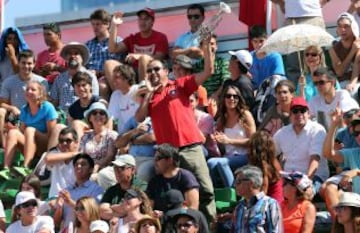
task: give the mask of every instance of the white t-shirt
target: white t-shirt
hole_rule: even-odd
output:
[[[283,153],[285,159],[284,170],[288,172],[297,171],[307,174],[308,169],[311,155],[319,155],[320,157],[319,165],[318,169],[315,174],[318,175],[324,182],[329,176],[329,172],[327,162],[327,160],[323,158],[322,153],[322,148],[324,140],[325,140],[326,132],[323,126],[316,122],[308,120],[306,124],[300,134],[296,134],[293,128],[293,125],[291,124],[284,126],[277,131],[274,136],[275,145],[276,145],[277,154]]]
[[[125,95],[120,92],[122,91],[117,90],[113,92],[110,98],[108,109],[110,113],[110,114],[117,123],[117,132],[120,132],[122,128],[122,125],[126,123],[132,116],[134,116],[136,111],[139,106],[139,105],[135,100],[135,95],[138,89],[138,85],[132,85],[128,93],[125,94]]]
[[[317,121],[323,125],[327,129],[329,128],[331,121],[330,117],[331,111],[335,110],[337,106],[337,103],[339,103],[339,108],[344,112],[348,111],[355,108],[359,108],[359,106],[357,102],[351,97],[348,91],[344,90],[339,90],[335,92],[335,96],[332,102],[328,104],[326,103],[324,98],[320,95],[313,97],[309,103],[309,107],[310,113],[312,116],[316,117]]]
[[[59,191],[64,189],[75,184],[75,178],[73,164],[71,161],[67,164],[65,162],[61,162],[51,166],[47,166],[47,167],[51,172],[51,182],[48,196],[49,198],[54,197],[58,195]]]
[[[322,13],[321,6],[319,0],[285,0],[285,17],[288,18],[310,17],[318,16],[322,17]]]
[[[0,218],[5,218],[6,216],[4,209],[4,207],[2,202],[0,199]]]
[[[32,225],[27,226],[23,226],[20,220],[17,221],[13,223],[6,229],[6,233],[36,233],[40,230],[45,228],[50,230],[51,233],[54,233],[54,224],[53,219],[49,216],[38,216],[37,215],[36,220]]]

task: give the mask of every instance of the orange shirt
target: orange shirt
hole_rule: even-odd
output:
[[[300,202],[296,205],[296,206],[289,210],[286,205],[286,201],[281,202],[281,207],[283,218],[284,232],[286,233],[288,232],[297,233],[301,231],[301,229],[305,213],[308,205],[312,203],[308,202],[310,201],[304,200]]]

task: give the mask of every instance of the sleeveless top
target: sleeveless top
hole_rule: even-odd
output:
[[[338,42],[334,42],[333,47],[336,54],[340,60],[340,61],[344,61],[346,57],[350,52],[351,51],[351,47],[349,48],[345,48],[340,41],[336,41]],[[343,76],[338,78],[339,81],[350,80],[351,78],[352,73],[352,69],[353,63],[351,63],[348,69],[345,71]]]
[[[129,231],[129,224],[124,224],[124,222],[123,218],[119,218],[118,223],[118,228],[117,233],[128,233]]]
[[[246,134],[244,128],[238,123],[236,123],[234,127],[230,128],[224,128],[224,134],[228,137],[232,139],[239,139],[246,138]],[[248,154],[247,153],[247,149],[243,147],[231,145],[226,144],[225,146],[226,156],[235,155],[235,154],[240,155]]]
[[[283,216],[284,232],[291,232],[296,233],[300,232],[303,223],[303,219],[308,205],[312,203],[308,202],[310,201],[304,200],[300,202],[296,205],[296,206],[289,210],[286,205],[285,201],[281,203],[281,208]]]

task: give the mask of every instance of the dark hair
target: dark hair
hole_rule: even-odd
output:
[[[76,84],[82,81],[84,81],[91,86],[92,84],[92,80],[89,74],[85,72],[78,71],[73,77],[71,81],[72,82],[72,86],[75,87]]]
[[[149,64],[155,61],[158,61],[162,64],[163,68],[168,70],[169,69],[169,65],[167,61],[168,60],[158,59],[153,59],[149,61],[148,64]]]
[[[49,30],[57,34],[61,34],[61,31],[59,25],[56,23],[48,23],[43,25],[43,30]]]
[[[267,37],[266,29],[262,26],[258,25],[255,25],[251,27],[249,31],[249,35],[250,39],[257,38],[262,38]]]
[[[175,167],[178,167],[180,162],[179,159],[179,152],[178,148],[175,147],[167,143],[162,143],[164,144],[157,145],[155,148],[158,153],[160,153],[159,157],[164,158],[172,158],[174,162],[175,163],[173,163]]]
[[[205,10],[203,6],[199,4],[192,4],[188,6],[187,11],[188,13],[190,9],[191,10],[195,10],[198,9],[203,17],[205,13]]]
[[[73,165],[74,167],[76,163],[79,159],[83,159],[87,160],[90,166],[90,168],[94,168],[94,160],[90,157],[91,156],[85,153],[80,153],[76,155],[73,159]]]
[[[314,71],[313,76],[317,76],[318,77],[324,75],[326,75],[329,80],[336,80],[336,76],[334,72],[330,69],[326,67],[320,67]]]
[[[350,207],[349,205],[349,207],[351,210],[351,216],[353,223],[353,224],[355,227],[355,232],[359,232],[360,228],[360,208],[356,207]],[[332,233],[345,233],[344,226],[344,225],[339,223],[337,219],[337,217],[333,223],[332,228]]]
[[[295,86],[292,81],[285,79],[287,80],[282,80],[277,83],[275,87],[275,92],[277,92],[279,88],[283,86],[287,86],[290,92],[290,93],[294,93],[295,91]]]
[[[236,107],[236,111],[239,115],[239,120],[241,120],[245,121],[244,115],[244,111],[248,109],[248,108],[244,99],[241,94],[241,93],[237,87],[233,85],[228,85],[223,89],[221,94],[220,97],[219,106],[215,119],[217,119],[217,130],[222,131],[224,130],[226,124],[227,118],[227,109],[225,103],[225,97],[229,89],[234,89],[238,96],[239,96],[239,100]],[[248,122],[243,122],[246,123]]]
[[[30,175],[24,177],[21,182],[20,184],[19,191],[21,191],[22,185],[25,183],[29,185],[34,189],[34,193],[35,197],[40,199],[41,197],[41,183],[39,178],[34,174],[30,174]]]
[[[103,22],[105,24],[109,24],[111,20],[111,17],[109,13],[103,9],[98,9],[94,11],[90,16],[90,20],[99,20]]]
[[[240,69],[241,74],[245,74],[250,70],[244,66],[239,60],[237,60],[239,69]]]
[[[29,50],[24,50],[19,53],[18,57],[18,61],[22,60],[20,59],[23,58],[33,58],[34,63],[35,62],[35,58],[34,53],[32,50],[28,49]]]
[[[116,73],[116,72],[121,74],[125,80],[127,80],[129,85],[133,85],[135,82],[136,78],[136,74],[134,70],[131,66],[124,64],[120,64],[114,68],[113,72]]]
[[[71,134],[74,140],[77,141],[78,139],[78,134],[74,128],[70,127],[65,127],[67,128],[64,128],[60,131],[59,135],[62,135]]]

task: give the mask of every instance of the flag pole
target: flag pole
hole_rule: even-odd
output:
[[[266,9],[266,28],[267,34],[269,37],[272,33],[272,4],[271,0],[267,0]]]

